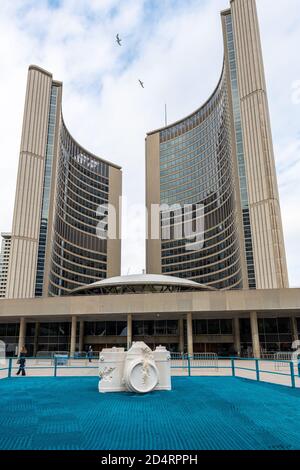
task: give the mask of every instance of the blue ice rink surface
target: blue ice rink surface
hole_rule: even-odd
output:
[[[264,449],[279,450],[300,449],[300,390],[281,386],[228,377],[176,377],[172,379],[173,390],[169,392],[156,392],[146,395],[138,395],[127,393],[100,394],[97,389],[98,379],[94,377],[37,378],[23,377],[0,380],[0,449],[98,450],[96,449],[123,450],[183,450]]]

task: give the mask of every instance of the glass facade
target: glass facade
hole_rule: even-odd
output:
[[[99,322],[85,322],[85,336],[121,336],[127,338],[127,321],[101,321]]]
[[[70,351],[70,343],[71,323],[67,322],[63,322],[57,323],[41,323],[39,330],[38,351]]]
[[[72,290],[83,285],[92,283],[107,277],[107,241],[98,237],[95,229],[99,223],[99,216],[97,216],[97,208],[102,204],[107,204],[109,196],[109,165],[83,150],[73,139],[62,121],[62,127],[60,133],[59,154],[57,176],[57,188],[53,239],[49,291],[50,295],[66,295]]]
[[[27,242],[28,247],[24,251],[24,256],[18,255],[23,265],[20,273],[16,272],[15,277],[20,285],[16,287],[14,282],[10,290],[18,290],[18,296],[40,297],[68,295],[75,289],[106,278],[109,272],[111,276],[120,274],[120,240],[107,240],[108,224],[103,217],[108,216],[110,198],[114,201],[116,216],[119,216],[119,198],[121,194],[121,168],[94,155],[86,150],[75,141],[66,128],[62,113],[62,83],[49,78],[52,75],[32,65],[29,77],[33,74],[38,78],[29,87],[30,100],[33,104],[23,116],[35,122],[27,124],[25,132],[30,134],[29,140],[36,142],[36,149],[30,156],[31,162],[26,158],[27,169],[21,167],[22,187],[27,188],[30,183],[33,189],[26,201],[30,207],[26,210],[31,216],[28,223],[33,227]],[[108,260],[108,245],[113,247]],[[28,261],[28,256],[34,259],[32,266]],[[31,266],[27,270],[26,262]],[[26,182],[29,176],[31,183]],[[113,183],[108,182],[111,176]],[[41,89],[42,83],[45,88]]]
[[[224,65],[220,81],[216,90],[203,106],[191,115],[175,123],[148,133],[146,149],[146,189],[148,213],[147,260],[147,272],[168,274],[195,280],[200,283],[218,289],[256,289],[288,287],[288,280],[272,142],[257,12],[253,4],[243,7],[243,0],[230,3],[230,8],[221,12],[223,29]],[[184,205],[191,205],[190,210],[194,235],[201,215],[197,215],[197,207],[204,207],[204,227],[197,228],[205,233],[204,246],[191,243],[184,231]],[[154,205],[162,204],[161,213],[161,243],[157,242],[157,224],[153,223]]]
[[[37,344],[37,352],[59,352],[68,352],[70,349],[71,322],[50,322],[46,323],[39,323],[38,334],[36,338]],[[26,326],[26,348],[29,355],[33,355],[34,348],[34,344],[36,332],[36,323],[28,323]],[[78,336],[79,332],[77,327],[77,345],[78,343]]]
[[[176,226],[182,223],[182,216],[176,215],[170,222],[170,240],[161,240],[161,253],[162,273],[190,279],[218,289],[243,288],[239,244],[236,219],[234,178],[232,164],[231,132],[226,77],[225,71],[223,71],[221,80],[213,95],[205,105],[192,115],[179,123],[160,131],[160,195],[161,203],[170,205],[178,204],[182,207],[191,203],[193,224],[196,223],[196,205],[200,204],[204,205],[205,230],[205,242],[202,249],[186,250],[187,239],[172,238],[172,234],[176,233]]]
[[[42,296],[43,292],[45,262],[45,258],[47,239],[49,208],[51,184],[54,149],[55,130],[56,124],[57,109],[58,87],[53,84],[51,91],[49,116],[48,127],[48,132],[45,163],[43,193],[42,208],[40,228],[38,252],[36,276],[35,295],[37,297]]]
[[[233,335],[233,327],[231,319],[212,319],[210,320],[193,320],[193,331],[194,335]]]
[[[236,147],[239,175],[240,191],[242,208],[245,246],[245,250],[247,265],[249,288],[254,289],[256,288],[253,251],[250,218],[246,171],[245,164],[243,135],[241,117],[240,100],[238,87],[237,70],[235,49],[234,40],[234,33],[232,19],[232,15],[228,14],[225,18],[229,66],[230,70],[230,79],[232,95],[234,121],[236,140]]]
[[[259,337],[262,351],[267,352],[290,351],[293,340],[291,326],[291,322],[290,318],[286,318],[270,318],[258,319]],[[241,342],[242,348],[246,355],[248,350],[252,350],[252,346],[251,327],[249,319],[240,319]]]
[[[15,355],[17,346],[18,346],[19,334],[19,323],[0,323],[0,340],[4,342],[6,346],[6,354],[8,357],[13,356]]]
[[[291,323],[289,318],[272,318],[268,319],[258,319],[259,333],[261,346],[264,350],[269,351],[287,351],[291,350],[291,345],[293,341],[292,336],[291,327]]]
[[[133,336],[175,336],[179,336],[178,324],[178,320],[156,320],[152,321],[142,320],[140,321],[133,321]]]
[[[193,319],[194,352],[214,352],[222,356],[228,356],[236,354],[234,347],[234,331],[232,319],[217,318],[213,319]],[[71,321],[62,321],[60,322],[41,322],[38,326],[33,322],[26,323],[26,335],[25,344],[29,356],[33,356],[35,352],[47,352],[70,351]],[[169,320],[133,320],[132,325],[133,341],[146,341],[151,348],[162,344],[172,351],[180,351],[180,333],[178,320],[167,319]],[[123,320],[115,320],[111,321],[84,321],[84,337],[83,350],[86,350],[91,343],[94,351],[100,351],[105,347],[110,347],[114,346],[127,347],[127,322]],[[290,351],[293,340],[291,319],[287,317],[280,317],[276,318],[258,318],[259,337],[262,353],[275,353],[279,351]],[[0,340],[5,342],[7,356],[14,356],[18,345],[19,337],[19,323],[0,323]],[[240,326],[241,356],[252,356],[252,342],[250,318],[240,318],[239,322]],[[183,328],[185,346],[183,350],[187,351],[187,327],[186,320],[183,320]],[[76,341],[76,349],[79,349],[79,322],[77,322]],[[298,316],[297,321],[299,337],[300,335],[300,319]]]

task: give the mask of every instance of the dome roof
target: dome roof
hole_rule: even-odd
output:
[[[172,276],[152,274],[137,274],[133,275],[119,276],[98,281],[89,285],[79,287],[72,291],[72,295],[86,295],[109,294],[138,293],[153,292],[170,292],[216,290],[208,286],[203,285],[193,281]]]

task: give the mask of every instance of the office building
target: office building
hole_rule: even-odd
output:
[[[100,221],[97,211],[99,206],[110,204],[115,207],[117,224],[119,219],[119,202],[122,180],[120,167],[94,155],[86,150],[76,142],[67,129],[62,114],[62,83],[54,81],[51,74],[35,66],[29,67],[16,192],[12,232],[12,246],[8,277],[7,298],[28,298],[46,296],[66,295],[76,288],[108,277],[120,274],[121,243],[117,232],[115,239],[106,239],[99,237],[96,228]]]
[[[221,13],[224,43],[224,61],[220,80],[215,90],[206,103],[189,116],[173,124],[148,134],[146,142],[146,198],[148,211],[147,272],[187,278],[218,289],[263,289],[288,287],[288,277],[270,122],[258,20],[255,0],[231,0],[229,9]],[[187,241],[183,234],[181,238],[173,236],[182,220],[182,214],[174,213],[169,222],[171,235],[170,239],[150,238],[155,222],[151,216],[151,206],[161,204],[186,206],[190,204],[194,224],[197,220],[196,207],[203,204],[205,228],[204,245],[200,248],[186,250]]]
[[[1,233],[2,241],[1,245],[0,262],[0,298],[6,298],[7,281],[9,261],[11,248],[11,234],[9,233]]]

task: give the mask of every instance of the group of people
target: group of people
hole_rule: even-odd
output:
[[[25,371],[26,363],[26,359],[27,351],[25,346],[24,345],[21,349],[17,363],[19,366],[19,368],[16,374],[17,375],[27,376],[26,375],[26,369]],[[87,356],[90,363],[92,362],[93,356],[93,351],[92,346],[89,346],[87,353]]]

